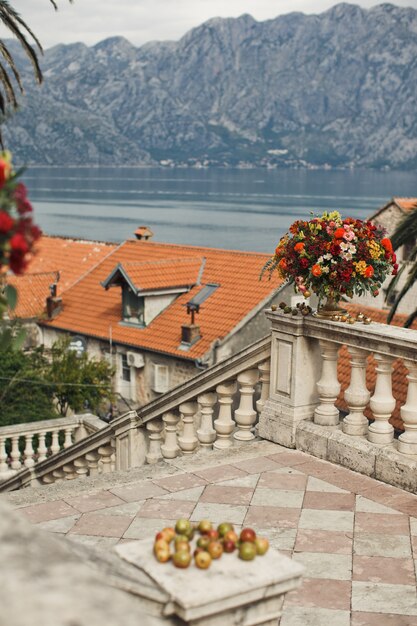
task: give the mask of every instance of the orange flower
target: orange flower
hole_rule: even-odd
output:
[[[317,277],[321,275],[322,273],[321,267],[317,264],[313,265],[313,266],[311,271],[313,275]]]
[[[334,237],[337,239],[342,239],[344,236],[346,231],[344,230],[346,229],[339,227],[341,228],[336,229],[335,234],[334,232]]]
[[[389,238],[385,238],[381,240],[381,244],[387,252],[392,252],[393,249],[391,241]]]
[[[296,252],[300,252],[305,248],[305,244],[303,242],[299,242],[295,244],[294,249]]]
[[[287,262],[285,258],[282,258],[279,263],[278,265],[281,270],[286,271],[288,269]]]
[[[364,275],[367,279],[368,278],[372,277],[374,273],[374,269],[373,266],[369,265],[370,266],[367,266],[364,272]]]

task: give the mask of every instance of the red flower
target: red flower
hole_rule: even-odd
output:
[[[388,238],[384,238],[381,240],[381,244],[387,252],[392,252],[393,250],[392,244],[390,239]]]
[[[5,211],[0,211],[0,233],[5,234],[9,232],[12,228],[14,224],[14,221],[12,217]]]
[[[337,244],[333,244],[330,248],[329,252],[333,255],[331,256],[337,256],[340,254],[341,250],[340,246]]]
[[[10,245],[12,252],[23,254],[25,254],[29,251],[29,247],[27,241],[21,233],[15,233],[10,240]]]
[[[9,177],[11,169],[10,163],[5,159],[4,158],[0,158],[0,189],[3,188],[6,182]]]
[[[365,277],[368,278],[372,277],[374,273],[374,269],[373,266],[370,265],[366,267],[364,274]]]
[[[341,239],[344,237],[345,233],[346,232],[344,228],[339,227],[339,228],[335,230],[334,237],[337,239]]]
[[[305,248],[305,244],[303,242],[299,242],[295,244],[294,249],[296,252],[300,252]]]
[[[309,265],[309,262],[307,258],[306,257],[302,257],[299,262],[301,267],[304,269],[307,269]]]
[[[313,275],[317,277],[321,275],[322,273],[321,267],[317,264],[314,264],[311,271]]]

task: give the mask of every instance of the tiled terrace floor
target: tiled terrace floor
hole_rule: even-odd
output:
[[[77,496],[69,490],[45,502],[27,505],[16,494],[11,497],[24,516],[40,528],[67,536],[71,540],[87,543],[97,543],[107,549],[118,543],[146,537],[181,516],[196,520],[208,518],[215,522],[231,521],[239,528],[243,525],[252,526],[261,534],[268,536],[273,546],[303,564],[306,572],[302,587],[287,596],[280,626],[417,626],[416,568],[417,564],[417,496],[408,493],[299,452],[261,442],[255,448],[257,456],[250,458],[200,456],[195,464],[191,459],[179,460],[153,479],[116,484],[89,493],[85,481],[81,492]]]

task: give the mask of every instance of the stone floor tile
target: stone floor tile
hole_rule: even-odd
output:
[[[244,506],[224,504],[218,504],[201,502],[198,503],[193,512],[190,519],[195,522],[204,519],[208,519],[217,524],[226,521],[235,524],[243,524],[248,508],[249,507]]]
[[[258,536],[267,538],[270,542],[270,546],[282,552],[283,550],[292,552],[296,537],[297,532],[296,528],[262,528],[256,525],[256,532]]]
[[[117,545],[120,545],[126,543],[133,543],[137,540],[133,539],[126,538],[122,538],[118,540]]]
[[[186,501],[175,500],[171,501],[154,498],[146,501],[140,508],[137,514],[137,517],[143,517],[155,519],[159,517],[162,519],[170,519],[189,518],[195,507],[195,503]]]
[[[371,556],[354,555],[353,560],[353,571],[352,578],[353,580],[369,582],[393,584],[414,585],[416,581],[415,576],[414,563],[412,559],[406,559]]]
[[[234,466],[250,474],[253,474],[277,469],[281,466],[273,460],[267,457],[257,457],[259,458],[254,458],[236,462],[237,463],[233,463]]]
[[[354,515],[352,512],[344,511],[328,511],[309,509],[303,509],[301,513],[299,527],[303,529],[308,529],[327,530],[332,531],[336,530],[340,531],[353,532],[353,521]]]
[[[133,502],[125,502],[121,505],[111,507],[104,509],[100,509],[100,515],[116,515],[129,516],[133,519],[137,514],[141,507],[145,502],[143,501]]]
[[[311,579],[306,575],[300,588],[287,594],[285,601],[285,609],[284,614],[287,614],[287,608],[291,606],[340,610],[350,611],[351,582],[343,580],[335,580]],[[319,626],[332,626],[333,622],[324,622]]]
[[[259,527],[266,528],[296,528],[299,518],[300,512],[298,508],[288,508],[269,506],[254,506],[250,506],[246,517],[244,521],[245,526],[253,526],[255,529]]]
[[[108,537],[88,535],[68,534],[65,539],[75,543],[101,548],[105,550],[111,548],[117,544],[119,540],[117,537]]]
[[[180,490],[189,489],[194,487],[206,485],[207,481],[202,478],[191,473],[186,473],[182,474],[178,474],[170,476],[164,478],[156,479],[152,482],[157,485],[171,492],[180,491]]]
[[[121,538],[131,524],[133,518],[126,516],[107,516],[96,513],[85,513],[79,519],[68,534],[92,535],[102,537],[110,537]]]
[[[323,492],[307,491],[304,498],[303,507],[310,509],[321,509],[343,511],[353,511],[355,504],[355,495],[350,493],[341,493]]]
[[[417,626],[417,617],[399,615],[397,614],[379,613],[357,612],[352,612],[351,622],[351,626]]]
[[[412,517],[410,519],[410,525],[411,535],[413,536],[417,536],[417,519],[416,519]]]
[[[224,504],[249,505],[251,501],[254,492],[252,488],[238,487],[228,487],[215,484],[216,485],[209,485],[205,488],[204,492],[200,498],[200,502],[204,502]]]
[[[414,557],[415,558],[417,558],[417,537],[415,536],[411,536],[412,549]]]
[[[39,523],[36,526],[41,529],[50,532],[61,534],[65,534],[69,532],[81,515],[80,513],[75,515]]]
[[[347,555],[324,553],[316,553],[304,552],[298,553],[294,552],[294,560],[300,563],[306,568],[305,575],[308,578],[314,578],[340,580],[350,581],[352,574],[352,555]]]
[[[125,501],[108,491],[99,491],[99,492],[83,494],[75,497],[65,498],[66,502],[82,513],[89,512],[106,508],[125,504]]]
[[[321,530],[299,529],[297,535],[294,548],[295,552],[301,552],[305,551],[309,552],[341,554],[352,554],[353,533],[338,531]]]
[[[251,503],[252,505],[263,506],[273,506],[295,508],[301,508],[304,496],[304,491],[285,490],[268,488],[258,486],[255,491]]]
[[[306,490],[308,491],[319,492],[342,493],[346,494],[350,492],[335,486],[328,482],[312,476],[309,476],[308,478]]]
[[[209,482],[217,482],[245,477],[247,474],[246,472],[232,465],[222,465],[216,467],[200,470],[194,471],[194,474],[204,479]]]
[[[245,477],[237,478],[229,480],[222,481],[215,484],[223,486],[244,487],[256,487],[259,481],[260,473],[256,473],[254,474],[246,475]]]
[[[159,519],[142,518],[136,517],[131,524],[123,536],[126,539],[143,539],[153,537],[161,530],[165,527],[174,527],[176,520],[174,519]]]
[[[300,473],[283,473],[279,471],[266,472],[262,474],[258,483],[259,487],[267,487],[275,489],[280,489],[300,491],[304,491],[307,483],[307,477]]]
[[[357,512],[355,516],[355,532],[371,532],[379,534],[400,535],[409,535],[409,521],[407,516],[401,514],[397,515],[385,514],[377,513]]]
[[[111,488],[108,490],[126,502],[142,501],[149,498],[161,496],[169,492],[168,491],[150,481],[145,482],[135,483]]]
[[[195,487],[190,489],[180,490],[182,491],[168,493],[165,495],[158,497],[158,499],[163,500],[180,500],[194,502],[196,503],[199,499],[205,488],[204,486]]]
[[[291,606],[284,610],[283,616],[281,617],[280,626],[350,626],[350,611],[334,610],[318,608],[313,608],[295,607]]]
[[[355,506],[357,512],[378,513],[396,515],[400,514],[397,510],[387,507],[363,496],[357,494],[356,499],[356,508]]]
[[[376,534],[372,532],[362,533],[364,532],[354,532],[354,554],[365,556],[377,556],[393,558],[411,558],[411,545],[409,537],[398,535],[391,536],[391,535]]]
[[[268,458],[273,460],[282,465],[293,467],[298,465],[303,464],[311,460],[311,456],[305,453],[295,450],[286,450],[276,454],[268,455]]]
[[[352,581],[352,611],[357,611],[381,613],[392,613],[402,615],[408,615],[417,616],[417,598],[415,586],[382,584]]]
[[[35,523],[43,522],[79,514],[79,511],[62,500],[56,500],[58,501],[47,502],[20,508],[19,507],[18,512],[27,518],[30,522]]]

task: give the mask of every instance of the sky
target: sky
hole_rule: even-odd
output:
[[[12,5],[39,38],[45,49],[59,43],[83,42],[92,45],[110,36],[123,36],[136,46],[155,40],[177,40],[190,29],[213,17],[236,17],[248,12],[259,21],[269,19],[294,11],[299,11],[309,14],[320,13],[337,4],[336,0],[96,0],[74,0],[73,5],[67,0],[55,0],[60,8],[56,13],[48,0],[11,0]],[[376,0],[358,0],[352,3],[368,8],[384,2]],[[409,6],[417,9],[417,0],[395,0],[394,4],[398,6]],[[5,34],[0,28],[0,36],[4,38]]]

